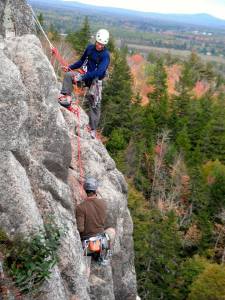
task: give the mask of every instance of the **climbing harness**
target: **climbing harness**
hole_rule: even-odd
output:
[[[82,243],[84,254],[84,256],[91,256],[101,265],[107,265],[112,255],[111,247],[110,243],[110,239],[108,234],[104,232],[105,233],[99,234],[97,234],[97,235],[83,240]]]
[[[102,84],[102,80],[95,79],[92,83],[90,88],[88,94],[89,95],[91,100],[91,104],[93,108],[97,108],[96,107],[100,102],[101,104]]]

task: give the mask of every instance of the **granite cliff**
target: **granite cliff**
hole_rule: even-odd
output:
[[[53,300],[87,299],[108,300],[136,299],[136,278],[133,261],[132,221],[127,205],[127,185],[123,176],[116,168],[115,164],[100,141],[91,139],[90,134],[85,130],[88,120],[86,113],[80,107],[80,134],[82,161],[84,172],[84,177],[91,176],[98,178],[100,184],[99,193],[107,202],[108,209],[107,216],[107,226],[114,226],[117,232],[113,252],[113,257],[109,266],[104,267],[92,264],[90,278],[87,278],[80,240],[76,225],[75,211],[77,204],[81,202],[80,187],[80,174],[77,165],[77,143],[78,119],[76,115],[59,106],[57,99],[59,85],[53,68],[44,54],[39,40],[34,33],[34,27],[30,9],[25,0],[0,0],[0,152],[0,228],[10,236],[21,234],[28,236],[41,229],[48,215],[53,215],[58,226],[65,226],[67,230],[59,250],[59,261],[52,270],[51,277],[45,282],[36,296],[24,296],[23,299]]]

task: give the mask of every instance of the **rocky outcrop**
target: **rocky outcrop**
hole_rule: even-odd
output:
[[[88,117],[80,107],[80,118],[57,104],[58,85],[54,70],[43,52],[38,38],[32,34],[33,26],[31,15],[29,8],[23,0],[0,0],[0,107],[0,227],[12,236],[18,233],[29,235],[41,229],[46,219],[50,214],[54,216],[58,226],[67,228],[59,252],[60,262],[53,268],[51,278],[45,282],[35,299],[42,300],[62,300],[77,299],[82,300],[95,299],[99,300],[128,299],[136,299],[136,282],[133,262],[132,221],[127,206],[127,186],[123,176],[116,168],[115,164],[100,141],[92,140],[89,134],[85,129],[88,122]],[[82,157],[83,176],[95,176],[100,181],[99,193],[107,202],[108,209],[107,226],[114,226],[117,232],[111,265],[105,267],[92,264],[90,278],[86,273],[86,267],[79,236],[76,226],[75,211],[77,203],[81,202],[80,172],[77,164],[78,146],[78,129],[80,133],[80,141]],[[27,295],[24,299],[34,299]]]
[[[32,33],[34,32],[34,28],[32,18],[32,14],[31,16],[30,10],[25,0],[1,0],[0,3],[0,34],[7,37],[16,36],[20,36],[25,34]]]

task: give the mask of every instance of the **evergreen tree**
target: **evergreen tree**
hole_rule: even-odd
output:
[[[177,82],[176,90],[177,88],[178,95],[174,97],[173,102],[174,107],[174,111],[178,117],[179,118],[183,118],[187,115],[189,107],[189,105],[192,95],[192,90],[193,86],[192,79],[192,75],[189,68],[188,69],[188,65],[186,65],[183,70],[182,74],[178,84]]]
[[[44,17],[42,13],[39,13],[37,16],[37,18],[41,26],[44,27]],[[37,34],[40,34],[41,32],[40,28],[36,25],[36,28]]]
[[[199,146],[204,158],[205,156],[205,150],[207,145],[205,145],[205,137],[207,136],[208,126],[209,123],[212,118],[213,111],[212,108],[212,104],[213,102],[212,97],[209,93],[199,100],[195,99],[191,102],[190,107],[188,119],[188,133],[190,138],[192,151],[193,150],[194,152],[195,147]]]
[[[188,134],[187,128],[188,127],[184,126],[181,131],[177,134],[176,143],[179,149],[183,151],[187,158],[188,158],[188,156],[191,146],[190,140]]]
[[[110,52],[111,53],[115,52],[116,49],[115,42],[114,38],[110,35],[109,41],[107,45],[107,48]]]
[[[198,256],[200,255],[196,255],[194,256],[186,259],[181,263],[177,280],[176,284],[177,294],[175,299],[180,300],[186,300],[190,291],[190,287],[199,275],[203,272],[206,267],[210,265],[210,262],[206,259],[203,257]]]
[[[218,98],[217,103],[214,104],[212,108],[213,108],[212,118],[208,124],[207,132],[205,138],[204,137],[205,149],[206,155],[208,159],[218,159],[222,162],[225,162],[225,110],[224,97],[225,97],[223,94]]]
[[[103,132],[106,136],[110,136],[110,135],[114,129],[118,128],[122,129],[124,133],[124,137],[128,142],[130,135],[131,113],[131,101],[132,97],[131,78],[130,71],[126,61],[126,56],[121,53],[120,51],[116,50],[114,54],[113,63],[113,69],[107,82],[103,92],[102,109],[101,127],[103,128]]]
[[[149,105],[151,108],[151,112],[154,119],[155,123],[158,128],[159,132],[163,129],[167,127],[169,111],[169,105],[167,88],[167,76],[164,65],[163,66],[163,62],[160,58],[156,64],[154,69],[153,72],[153,76],[150,82],[153,86],[154,88],[153,92],[149,95],[150,100]]]
[[[198,226],[201,231],[202,237],[198,249],[194,248],[195,249],[188,249],[188,255],[191,255],[192,251],[196,252],[196,250],[204,252],[207,249],[212,246],[213,242],[212,235],[213,227],[210,216],[212,215],[208,208],[210,201],[210,195],[209,188],[205,179],[202,168],[201,166],[196,165],[191,168],[189,172],[191,180],[190,189],[190,195],[189,200],[191,204],[193,214],[192,219],[196,220]]]
[[[156,299],[175,299],[174,294],[175,279],[179,264],[179,255],[181,248],[181,243],[176,224],[176,218],[173,212],[169,213],[165,216],[162,216],[158,210],[150,210],[142,196],[132,189],[129,194],[129,207],[131,211],[134,223],[135,257],[135,265],[137,273],[137,278],[139,290],[138,291],[141,299],[155,300]]]
[[[225,209],[225,165],[224,165],[218,160],[214,160],[216,161],[210,161],[206,163],[203,167],[203,171],[205,176],[205,180],[208,184],[209,194],[210,196],[208,206],[208,210],[210,214],[211,218],[214,218],[216,214],[217,214],[223,209]]]
[[[44,18],[42,13],[39,13],[37,17],[38,20],[42,27],[44,24]]]
[[[151,177],[149,169],[149,164],[153,163],[153,151],[156,141],[158,134],[162,132],[164,128],[167,128],[167,126],[169,115],[169,105],[167,89],[167,77],[166,72],[161,59],[158,59],[153,69],[152,75],[150,79],[150,83],[154,86],[154,90],[149,96],[149,103],[146,107],[142,108],[142,114],[139,115],[142,116],[141,128],[133,138],[135,139],[136,148],[138,149],[139,155],[137,155],[138,160],[137,165],[136,173],[134,178],[136,187],[144,193],[146,197],[149,197],[151,192],[151,187],[150,185]],[[135,117],[131,119],[136,120]]]
[[[67,39],[67,40],[79,54],[82,54],[85,49],[87,46],[90,40],[91,35],[90,31],[90,27],[88,19],[88,17],[86,16],[81,27],[78,31],[74,32],[68,34]]]

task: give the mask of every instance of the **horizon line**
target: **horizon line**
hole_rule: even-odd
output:
[[[149,11],[139,10],[132,8],[127,8],[123,7],[102,5],[86,3],[83,2],[78,0],[61,0],[59,1],[66,2],[72,2],[81,4],[89,6],[105,8],[110,9],[118,9],[135,12],[140,13],[149,14],[147,13],[166,15],[207,15],[222,21],[225,21],[225,18],[219,17],[211,13],[205,12],[192,12],[194,13],[186,12],[188,13],[182,12],[169,12],[169,13],[157,11]]]

